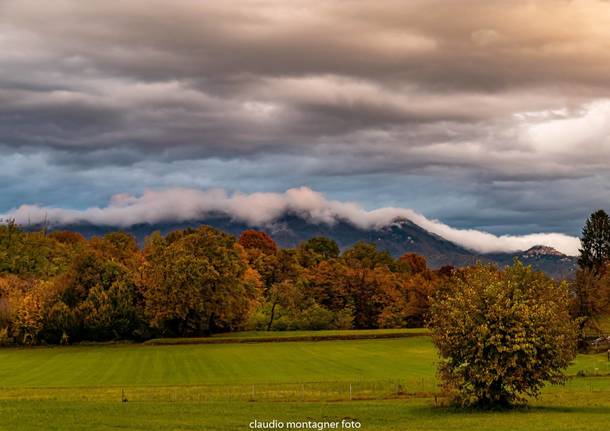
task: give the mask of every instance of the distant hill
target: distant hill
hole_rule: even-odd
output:
[[[139,243],[143,244],[145,237],[158,229],[163,235],[175,230],[198,226],[203,224],[212,226],[238,237],[245,230],[251,228],[266,231],[281,247],[292,247],[314,236],[325,236],[334,239],[343,250],[359,241],[374,242],[380,249],[389,251],[393,256],[399,256],[407,252],[417,253],[426,257],[429,265],[433,268],[449,265],[460,267],[473,264],[479,261],[496,263],[501,266],[510,265],[515,257],[555,278],[572,277],[576,266],[576,258],[567,256],[550,247],[537,246],[525,251],[514,253],[481,254],[460,246],[426,230],[406,219],[398,219],[393,223],[380,229],[363,229],[347,221],[338,221],[333,224],[313,223],[295,215],[285,215],[270,225],[262,227],[249,225],[224,215],[211,215],[202,219],[188,222],[149,224],[137,224],[125,229],[109,226],[100,226],[88,224],[74,224],[54,228],[77,231],[87,237],[99,235],[116,230],[123,230],[136,236]]]
[[[543,246],[536,246],[522,252],[488,254],[484,256],[501,266],[510,265],[516,257],[526,265],[530,265],[535,268],[543,271],[554,278],[572,278],[575,273],[577,265],[577,258],[572,256],[568,256],[558,251],[551,247]]]

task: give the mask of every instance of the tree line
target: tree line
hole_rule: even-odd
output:
[[[64,344],[83,341],[144,340],[153,337],[176,337],[199,336],[228,331],[257,330],[382,328],[422,326],[430,295],[438,283],[450,275],[450,268],[434,271],[428,268],[423,257],[408,253],[398,259],[370,244],[359,243],[341,253],[335,241],[322,237],[313,238],[292,249],[282,249],[264,232],[246,230],[238,239],[208,226],[176,231],[164,236],[157,232],[146,238],[141,249],[133,236],[124,232],[116,232],[88,239],[73,231],[33,232],[21,230],[13,221],[0,225],[0,344]]]
[[[11,221],[0,225],[0,344],[64,344],[83,341],[143,340],[155,337],[176,337],[199,336],[221,332],[245,330],[348,329],[424,327],[433,295],[445,286],[471,277],[480,267],[429,269],[423,256],[408,253],[396,259],[373,244],[361,242],[341,252],[336,242],[326,237],[315,237],[294,248],[281,248],[264,232],[247,230],[238,238],[207,226],[176,231],[164,236],[157,232],[150,235],[140,248],[133,236],[124,232],[115,232],[89,239],[70,231],[24,231]],[[569,284],[571,316],[580,320],[581,331],[594,325],[598,317],[607,312],[610,304],[610,273],[607,269],[610,255],[610,222],[604,211],[592,214],[583,231],[583,248],[576,280]],[[541,274],[549,284],[560,285]]]

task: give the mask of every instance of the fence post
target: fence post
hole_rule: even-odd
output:
[[[352,398],[352,383],[350,383],[349,386],[349,399],[351,402]]]

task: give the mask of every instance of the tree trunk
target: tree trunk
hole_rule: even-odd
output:
[[[275,309],[277,305],[277,302],[274,302],[271,310],[271,314],[269,322],[267,326],[267,331],[270,331],[274,318]]]

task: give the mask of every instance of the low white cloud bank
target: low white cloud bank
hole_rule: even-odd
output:
[[[389,225],[398,218],[405,218],[427,230],[459,245],[482,253],[522,251],[536,245],[550,246],[568,255],[577,255],[580,242],[578,238],[558,233],[539,233],[520,236],[504,235],[500,236],[472,229],[455,229],[436,220],[431,220],[412,210],[404,208],[384,208],[368,211],[355,203],[327,199],[324,195],[305,187],[290,189],[283,193],[254,193],[250,194],[236,193],[230,194],[221,189],[202,190],[185,188],[173,188],[162,190],[147,190],[140,196],[125,194],[115,195],[106,207],[94,207],[83,210],[74,210],[34,205],[23,205],[0,216],[4,220],[15,219],[18,224],[37,224],[46,221],[53,225],[63,225],[79,223],[123,227],[144,223],[177,222],[201,219],[210,214],[226,214],[237,220],[256,226],[264,226],[272,223],[285,213],[297,214],[312,222],[332,224],[341,219],[349,221],[362,228],[379,228]]]

